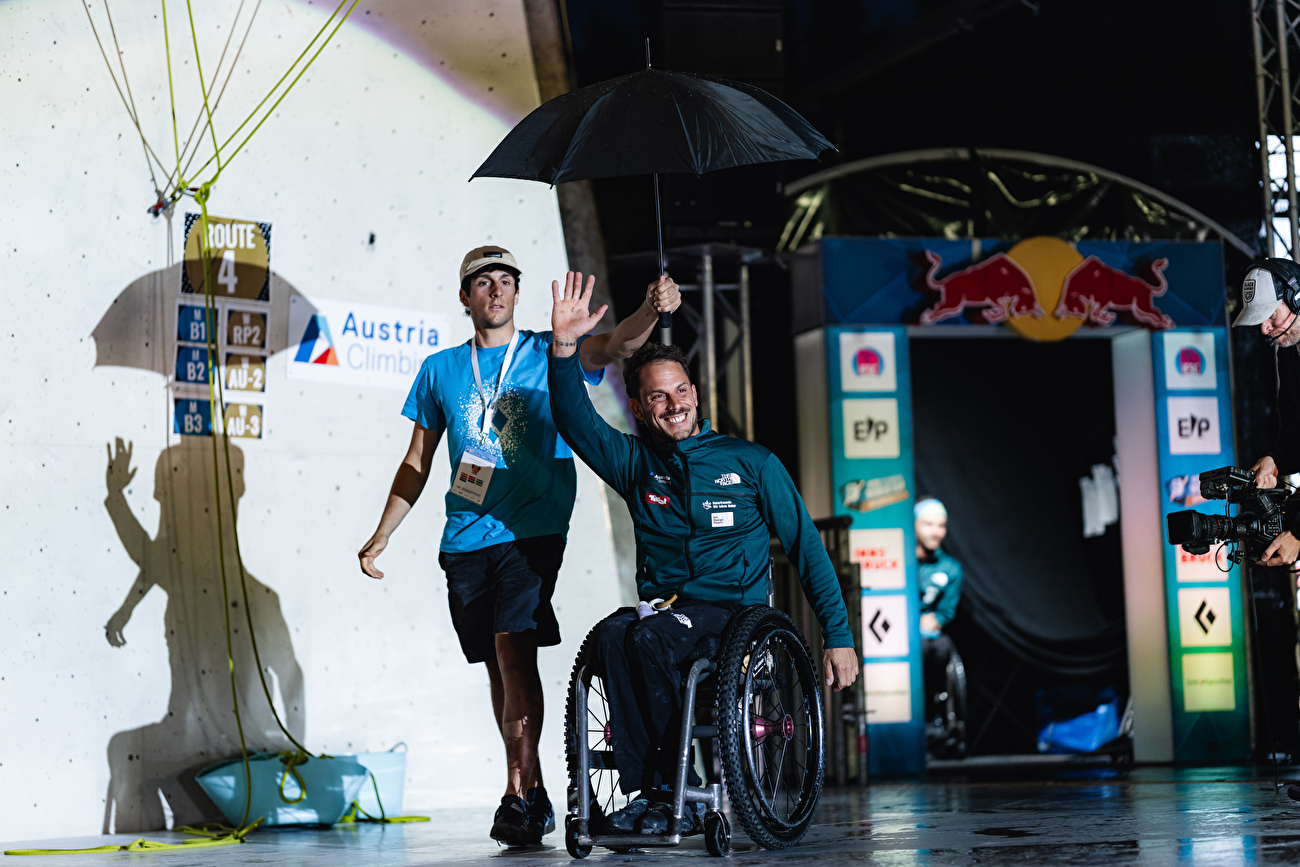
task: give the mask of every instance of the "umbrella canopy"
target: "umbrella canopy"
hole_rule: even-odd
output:
[[[738,82],[698,75],[648,68],[555,97],[529,114],[505,138],[471,177],[499,177],[539,181],[552,184],[605,177],[667,173],[702,173],[730,167],[795,159],[814,159],[835,147],[794,110],[764,90]]]

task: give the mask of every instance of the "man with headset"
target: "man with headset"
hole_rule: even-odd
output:
[[[1278,411],[1280,422],[1278,436],[1251,468],[1258,488],[1271,488],[1277,485],[1279,477],[1300,471],[1300,345],[1300,328],[1295,327],[1300,313],[1300,265],[1288,259],[1270,258],[1253,262],[1243,282],[1241,310],[1232,326],[1259,326],[1261,334],[1274,349],[1276,358]],[[1288,528],[1273,540],[1259,561],[1260,565],[1275,566],[1294,564],[1300,554],[1300,513],[1288,517]]]

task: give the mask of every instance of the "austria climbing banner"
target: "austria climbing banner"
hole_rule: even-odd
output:
[[[310,299],[294,295],[290,300],[287,378],[408,391],[426,357],[446,347],[450,321],[445,314],[316,298]]]

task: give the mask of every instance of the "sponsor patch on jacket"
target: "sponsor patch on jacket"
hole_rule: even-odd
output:
[[[736,504],[733,500],[715,499],[704,499],[701,506],[706,510],[723,509],[736,509]]]
[[[723,486],[735,485],[741,483],[741,479],[739,475],[735,473],[725,473],[718,478],[714,480],[714,483]]]
[[[724,512],[713,512],[711,515],[711,526],[716,527],[729,527],[734,526],[734,511],[728,511]]]
[[[650,492],[646,492],[645,499],[647,503],[660,506],[667,506],[670,502],[670,497]]]
[[[655,473],[651,473],[651,478],[658,483],[667,485],[671,481],[669,476],[665,474]]]

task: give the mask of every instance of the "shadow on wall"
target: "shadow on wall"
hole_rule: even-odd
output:
[[[171,381],[175,372],[175,356],[165,354],[174,344],[178,302],[200,306],[204,303],[202,294],[181,294],[180,289],[180,264],[140,276],[119,293],[92,332],[96,347],[95,367],[114,366],[152,370]],[[299,297],[299,307],[306,301],[305,316],[318,311],[307,298],[272,271],[271,283],[270,325],[265,349],[269,358],[294,346],[288,334],[288,314],[291,297]],[[240,309],[250,309],[259,305],[242,304]],[[218,328],[225,328],[227,323],[218,323]]]
[[[147,831],[178,825],[222,818],[194,781],[195,772],[208,763],[240,754],[240,745],[232,703],[216,524],[211,440],[197,439],[164,449],[156,464],[154,497],[161,504],[158,531],[153,538],[133,515],[123,492],[137,471],[131,467],[132,445],[119,438],[108,456],[106,508],[127,553],[139,568],[139,575],[106,625],[107,642],[116,647],[126,644],[124,631],[135,608],[155,586],[168,596],[164,620],[171,675],[171,689],[166,716],[160,721],[114,735],[107,749],[111,775],[104,819],[104,833]],[[250,750],[283,750],[292,746],[276,724],[256,670],[232,532],[223,456],[220,467],[225,561],[236,690],[244,736]],[[268,686],[285,726],[301,741],[305,730],[304,683],[277,593],[246,572],[248,605]],[[232,445],[229,451],[237,505],[244,492],[244,454]]]

